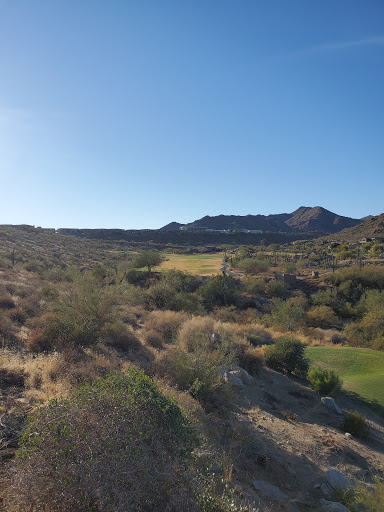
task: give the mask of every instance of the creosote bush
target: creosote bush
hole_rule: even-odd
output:
[[[309,369],[309,360],[305,358],[305,348],[303,343],[298,339],[287,337],[281,337],[276,341],[274,345],[267,347],[264,356],[266,365],[275,370],[281,372],[288,374],[294,374],[299,377],[306,377]]]
[[[139,511],[162,511],[175,502],[188,509],[188,499],[183,472],[193,449],[198,446],[198,439],[193,426],[173,400],[166,398],[152,381],[140,371],[134,368],[122,374],[110,374],[78,389],[65,399],[53,400],[46,406],[39,408],[30,420],[24,432],[13,470],[12,483],[8,491],[8,506],[22,509],[64,512],[69,510],[110,512],[130,510]]]
[[[325,395],[329,395],[338,392],[341,388],[342,382],[338,375],[333,371],[323,370],[319,368],[314,368],[309,371],[308,376],[309,381],[312,388],[316,391],[320,393]]]

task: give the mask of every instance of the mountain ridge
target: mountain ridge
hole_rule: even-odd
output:
[[[361,223],[363,219],[355,219],[336,214],[320,206],[310,207],[302,206],[291,213],[272,214],[267,216],[259,214],[253,215],[222,215],[211,216],[207,215],[190,223],[182,224],[176,222],[172,222],[161,228],[161,230],[178,230],[182,228],[185,230],[203,229],[224,230],[228,229],[237,230],[261,230],[265,231],[293,233],[298,232],[302,233],[308,231],[331,234],[336,233],[347,228],[352,228]]]

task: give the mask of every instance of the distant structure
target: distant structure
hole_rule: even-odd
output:
[[[275,277],[276,281],[280,282],[286,286],[289,287],[294,287],[296,283],[296,275],[294,274],[285,273],[275,272]]]
[[[263,230],[240,229],[217,229],[202,227],[195,227],[183,226],[179,228],[180,231],[197,232],[208,232],[229,233],[237,233],[258,234],[262,234]]]

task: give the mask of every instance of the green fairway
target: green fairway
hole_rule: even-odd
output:
[[[362,349],[347,347],[320,347],[306,347],[306,353],[307,357],[312,360],[314,364],[322,368],[335,371],[343,380],[343,389],[348,392],[355,394],[366,402],[371,404],[377,410],[384,407],[384,353],[367,349]]]
[[[212,254],[194,254],[190,255],[180,254],[165,254],[166,259],[159,268],[164,271],[164,270],[175,269],[189,272],[195,275],[208,275],[217,274],[220,270],[223,260],[223,253],[216,253]]]

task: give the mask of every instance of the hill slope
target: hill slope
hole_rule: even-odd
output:
[[[374,216],[354,227],[347,229],[345,229],[337,233],[338,237],[343,240],[347,240],[351,241],[358,240],[364,237],[379,237],[384,238],[384,213],[378,216]]]

